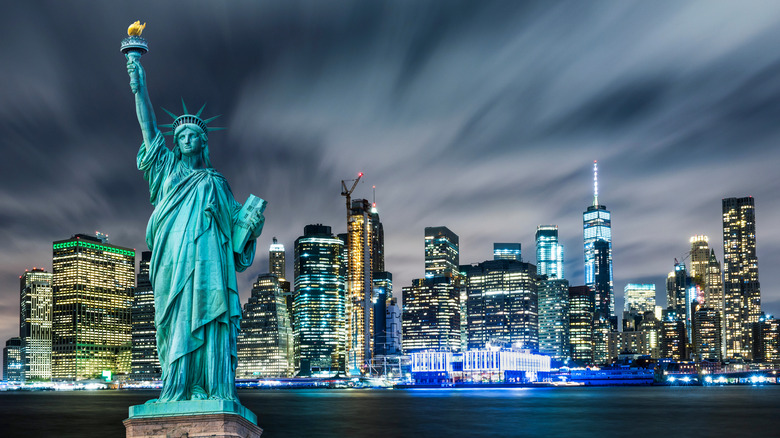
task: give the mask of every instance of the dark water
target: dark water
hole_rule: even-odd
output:
[[[258,415],[264,438],[303,437],[518,437],[701,437],[780,436],[780,386],[733,387],[653,387],[490,389],[376,390],[263,390],[239,392],[242,403]],[[18,392],[0,393],[0,437],[124,437],[123,421],[129,405],[139,404],[156,395],[153,391],[82,391],[76,392]]]

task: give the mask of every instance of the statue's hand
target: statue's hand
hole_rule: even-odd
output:
[[[138,92],[140,86],[145,85],[145,72],[139,61],[141,55],[137,55],[131,52],[126,55],[127,59],[127,69],[130,79],[131,90],[134,94]]]
[[[251,223],[252,232],[250,237],[251,241],[257,239],[260,235],[262,231],[264,224],[264,217],[261,213],[255,217]]]

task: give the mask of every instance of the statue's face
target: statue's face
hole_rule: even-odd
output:
[[[198,155],[202,152],[203,146],[203,142],[201,133],[191,128],[184,128],[178,135],[178,145],[182,155],[189,156]]]

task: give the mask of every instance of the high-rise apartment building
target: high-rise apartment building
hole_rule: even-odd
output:
[[[624,291],[623,331],[636,331],[646,312],[653,312],[655,308],[655,284],[640,284],[630,283],[625,286]]]
[[[691,249],[690,252],[690,276],[692,277],[692,281],[704,291],[705,286],[705,275],[710,259],[710,250],[708,242],[708,237],[704,235],[695,235],[690,238]]]
[[[304,234],[295,241],[295,291],[293,295],[293,302],[295,345],[295,363],[300,375],[309,375],[313,372],[328,370],[332,373],[344,371],[346,334],[345,319],[346,295],[342,252],[344,245],[343,240],[333,237],[330,226],[319,225],[307,225],[304,229]]]
[[[126,374],[130,372],[131,354],[131,319],[132,293],[135,282],[135,253],[133,249],[112,245],[103,240],[88,235],[78,234],[69,239],[54,242],[52,268],[53,273],[52,364],[52,378],[56,380],[77,380],[99,378],[105,370],[115,374]]]
[[[435,276],[433,277],[413,280],[411,287],[402,287],[403,314],[402,319],[402,341],[403,349],[406,354],[418,351],[430,350],[455,352],[460,350],[460,326],[459,291],[455,286],[453,277],[448,276]]]
[[[445,226],[437,227],[425,227],[425,277],[430,278],[438,276],[447,276],[452,277],[458,274],[459,258],[459,237]]]
[[[692,317],[691,342],[693,356],[696,361],[707,360],[720,362],[722,358],[722,331],[720,314],[717,310],[701,306],[697,306],[693,312]]]
[[[387,355],[387,308],[388,300],[392,298],[392,273],[382,271],[373,273],[373,296],[374,328],[373,349],[374,355]]]
[[[536,268],[533,264],[509,260],[490,260],[478,264],[461,266],[460,271],[464,273],[467,298],[468,349],[484,349],[489,344],[493,346],[520,348],[538,351],[539,346],[538,283]]]
[[[589,365],[593,363],[593,347],[592,343],[594,316],[594,295],[591,287],[584,286],[574,286],[569,288],[569,331],[571,350],[571,356],[572,360],[581,365]]]
[[[293,360],[294,345],[293,334],[283,289],[276,274],[260,274],[253,286],[248,302],[244,306],[241,327],[237,342],[238,352],[238,364],[236,376],[240,378],[279,377],[291,377],[294,371]]]
[[[726,198],[722,199],[724,260],[724,286],[725,304],[724,311],[725,317],[726,357],[742,357],[749,360],[752,356],[752,344],[751,324],[758,322],[761,312],[761,302],[760,285],[758,277],[758,263],[756,253],[756,231],[754,197],[744,197],[742,198]]]
[[[536,236],[536,247],[537,269],[539,275],[547,276],[548,279],[564,279],[564,272],[563,245],[558,242],[558,229],[557,225],[541,225],[537,227]]]
[[[752,333],[753,339],[752,343],[753,353],[753,360],[757,362],[771,362],[776,363],[780,362],[780,320],[774,318],[770,315],[762,315],[757,323],[752,324]]]
[[[613,282],[611,220],[611,212],[603,205],[599,204],[598,196],[597,171],[597,163],[594,161],[594,196],[593,205],[589,206],[583,214],[583,226],[585,265],[585,284],[594,290],[595,310],[600,317],[607,320],[615,316]]]
[[[509,260],[522,261],[521,243],[493,243],[493,256],[494,260]]]
[[[672,317],[670,318],[664,318],[661,322],[661,357],[676,360],[687,360],[687,341],[686,328],[683,320]]]
[[[569,282],[564,279],[545,279],[541,277],[538,286],[539,333],[539,352],[549,356],[558,361],[563,361],[570,357],[569,324]]]
[[[276,275],[279,281],[285,281],[286,277],[286,256],[285,249],[283,244],[278,243],[277,238],[273,237],[269,250],[269,273]]]
[[[24,381],[24,364],[22,354],[22,339],[19,337],[12,337],[6,341],[5,346],[3,349],[3,378],[7,381],[19,382]]]
[[[715,254],[714,249],[711,249],[707,266],[705,270],[704,304],[708,307],[717,310],[721,315],[721,320],[724,321],[723,310],[724,306],[723,285],[723,280],[721,266],[717,260]]]
[[[23,364],[24,381],[51,380],[52,325],[52,274],[40,268],[34,268],[30,271],[25,271],[20,277],[20,325],[21,353]]]
[[[132,327],[131,336],[132,340],[131,361],[131,377],[135,380],[161,380],[161,368],[158,356],[156,340],[154,292],[150,281],[149,270],[151,251],[142,251],[136,287],[133,294],[131,317]]]
[[[373,336],[372,276],[375,267],[383,266],[383,243],[380,239],[383,233],[376,208],[364,199],[352,200],[348,222],[347,245],[348,251],[346,321],[346,332],[347,338],[346,347],[348,372],[355,374],[365,371],[372,358]]]

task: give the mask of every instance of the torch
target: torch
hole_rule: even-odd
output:
[[[140,36],[147,23],[141,25],[139,20],[128,26],[128,37],[123,39],[121,43],[121,52],[125,55],[128,60],[137,60],[148,51],[148,44],[146,40]],[[135,94],[138,90],[138,83],[135,79],[130,81],[131,91]]]

